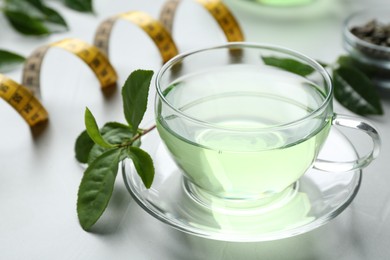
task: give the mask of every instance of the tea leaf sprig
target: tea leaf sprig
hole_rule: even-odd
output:
[[[153,71],[143,70],[135,70],[130,75],[122,88],[122,97],[124,114],[127,124],[112,122],[107,123],[100,129],[94,117],[87,107],[85,111],[85,122],[86,130],[81,133],[76,141],[75,148],[76,158],[79,162],[88,164],[80,184],[78,192],[77,207],[77,212],[80,224],[84,230],[89,230],[94,225],[104,212],[109,202],[113,191],[118,169],[118,164],[123,160],[127,158],[131,159],[137,172],[146,188],[150,188],[154,178],[154,168],[151,156],[146,152],[140,148],[141,137],[154,129],[155,125],[147,129],[138,128],[141,122],[147,107],[147,99],[151,79],[153,75]]]
[[[370,115],[383,115],[383,110],[380,99],[372,79],[376,72],[375,69],[367,65],[361,63],[349,56],[340,56],[334,64],[330,65],[324,63],[320,63],[322,66],[330,68],[332,75],[332,82],[334,86],[334,96],[337,101],[346,108],[355,113],[363,116]],[[262,56],[261,58],[266,65],[276,67],[304,77],[308,76],[314,72],[313,68],[296,60],[288,58],[282,58],[271,56]]]
[[[79,162],[88,164],[78,190],[77,207],[77,212],[80,224],[84,230],[90,230],[104,212],[110,200],[118,170],[118,164],[127,158],[133,161],[134,167],[146,188],[151,188],[155,172],[151,156],[145,151],[140,148],[141,138],[154,129],[155,125],[147,129],[138,128],[147,108],[147,100],[151,79],[154,72],[145,70],[136,70],[130,74],[122,89],[123,111],[127,124],[115,122],[108,122],[100,128],[90,110],[86,107],[85,114],[85,123],[86,129],[77,138],[75,146],[76,158]],[[379,98],[372,83],[366,73],[349,57],[343,56],[337,60],[336,66],[331,66],[336,99],[343,105],[352,111],[362,115],[383,113]],[[305,77],[313,73],[313,68],[296,60],[276,57],[262,57],[264,63]],[[325,63],[321,65],[331,67]]]

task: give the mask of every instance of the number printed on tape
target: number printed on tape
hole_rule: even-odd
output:
[[[3,75],[0,74],[0,97],[2,98],[12,106],[25,120],[29,125],[29,126],[33,127],[48,120],[48,114],[46,110],[40,102],[33,94],[30,90]]]
[[[227,41],[232,42],[240,41],[244,41],[244,36],[240,27],[237,21],[227,6],[223,4],[221,0],[193,0],[203,6],[212,16],[216,21],[225,34]],[[177,8],[181,1],[182,0],[168,0],[164,5],[161,11],[160,16],[160,20],[167,30],[172,33],[172,29],[175,15]]]
[[[108,56],[109,45],[109,41],[113,26],[119,19],[126,20],[136,25],[146,32],[149,37],[153,40],[160,52],[163,62],[164,63],[173,57],[178,54],[178,50],[170,34],[162,24],[157,20],[156,20],[146,13],[138,11],[132,11],[130,12],[122,13],[109,18],[101,23],[98,28],[95,34],[95,45],[104,53]]]
[[[95,46],[89,44],[78,39],[65,39],[60,41],[52,43],[48,45],[42,46],[35,50],[26,61],[23,72],[23,77],[22,84],[31,90],[35,95],[39,97],[41,96],[40,89],[40,77],[42,61],[48,50],[52,47],[56,47],[61,48],[77,56],[87,64],[92,70],[98,79],[102,89],[106,89],[115,86],[118,78],[116,72],[105,55]]]

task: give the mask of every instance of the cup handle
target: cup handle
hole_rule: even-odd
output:
[[[323,171],[332,172],[346,172],[364,168],[370,164],[379,154],[380,149],[381,145],[381,140],[379,136],[378,132],[372,124],[362,119],[343,115],[339,115],[335,114],[332,121],[332,125],[340,126],[358,130],[362,131],[368,135],[372,138],[373,146],[371,152],[364,156],[352,161],[342,162],[337,162],[318,159],[313,163],[313,168]]]

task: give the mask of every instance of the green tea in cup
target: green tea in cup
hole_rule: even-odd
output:
[[[367,123],[356,119],[346,119],[334,114],[332,106],[333,87],[329,76],[319,64],[305,56],[289,50],[277,47],[246,43],[231,43],[225,45],[195,51],[179,55],[167,63],[160,71],[156,80],[158,95],[156,99],[156,118],[159,134],[183,174],[186,190],[197,200],[205,204],[216,199],[227,201],[226,205],[240,208],[244,205],[260,205],[269,203],[283,194],[293,194],[292,190],[297,189],[296,183],[305,172],[312,167],[330,171],[347,171],[365,166],[377,155],[379,148],[379,138],[374,128]],[[361,129],[361,126],[352,126],[350,122],[359,122],[373,139],[374,147],[371,153],[355,162],[338,163],[317,161],[317,156],[328,135],[331,125],[336,123],[340,125]],[[264,61],[266,57],[303,64],[312,72],[304,76],[284,68],[267,65]]]

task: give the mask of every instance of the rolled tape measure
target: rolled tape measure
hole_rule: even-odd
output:
[[[160,52],[163,62],[164,63],[173,57],[178,54],[178,50],[170,34],[159,21],[153,18],[146,13],[138,11],[132,11],[112,16],[114,17],[109,18],[101,23],[98,28],[95,35],[94,44],[104,53],[108,56],[109,48],[109,41],[112,29],[117,20],[123,19],[129,21],[134,24],[138,26],[145,31],[154,42],[158,48]]]
[[[103,90],[110,88],[116,85],[117,75],[114,69],[105,55],[96,47],[78,39],[66,39],[42,46],[35,50],[27,59],[24,66],[22,84],[31,90],[35,95],[39,97],[41,96],[40,87],[40,75],[42,62],[45,55],[51,47],[56,47],[61,48],[76,55],[90,67],[98,79]]]
[[[17,83],[11,79],[1,74],[0,75],[0,97],[10,104],[24,119],[30,127],[34,127],[48,120],[48,114],[46,110],[42,105],[39,100],[35,97],[31,91],[25,87]]]
[[[223,31],[226,37],[228,42],[240,41],[244,41],[244,36],[237,21],[233,15],[228,8],[219,0],[193,0],[203,6],[212,16],[217,22]],[[168,0],[163,6],[160,15],[160,20],[167,30],[172,33],[174,18],[177,8],[181,1],[182,0]]]

